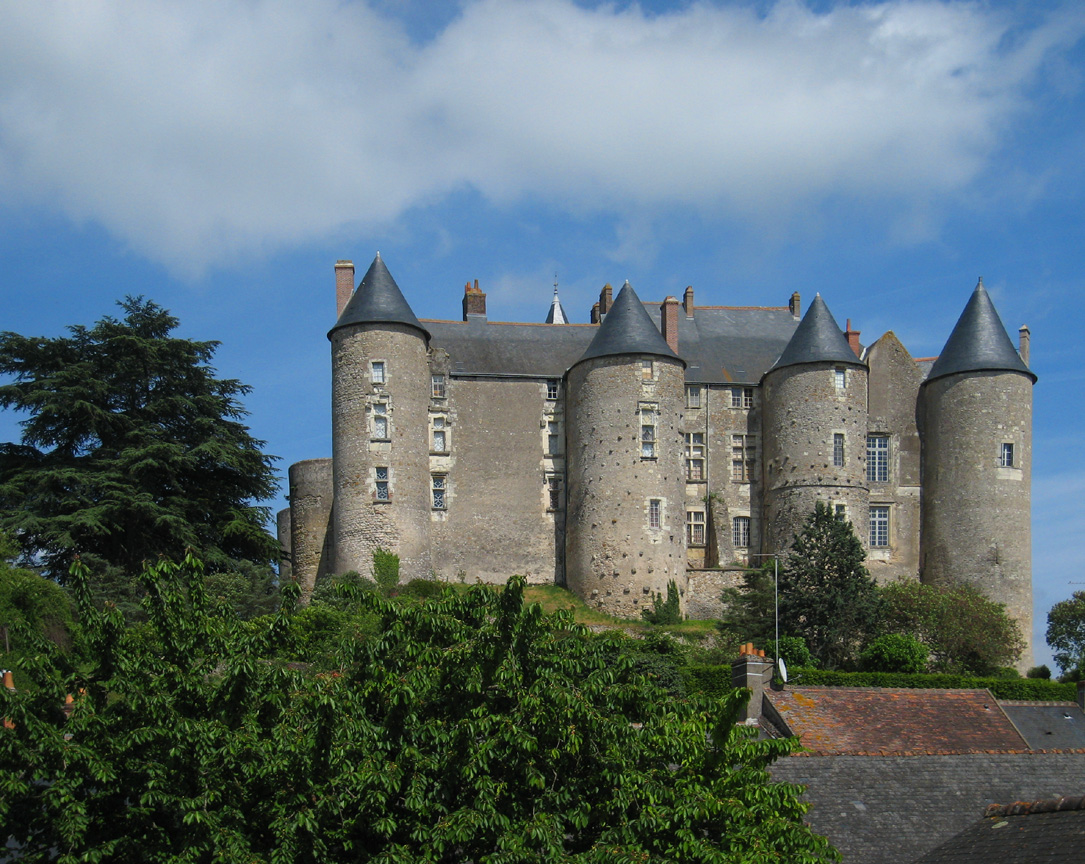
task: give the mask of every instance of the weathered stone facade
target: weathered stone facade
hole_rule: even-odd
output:
[[[377,546],[399,554],[402,578],[502,582],[516,572],[533,582],[565,584],[593,606],[633,617],[674,579],[689,613],[717,615],[719,586],[734,583],[741,567],[784,555],[818,500],[854,525],[876,579],[970,580],[1009,609],[1027,627],[1030,610],[1031,373],[1013,348],[980,284],[938,361],[914,360],[891,332],[864,350],[856,330],[841,331],[820,297],[802,317],[798,293],[783,307],[697,307],[688,288],[682,299],[643,304],[627,285],[615,299],[606,285],[587,325],[569,324],[555,294],[546,325],[488,322],[484,292],[468,283],[462,322],[418,320],[378,257],[352,296],[344,287],[354,281],[350,262],[336,264],[340,317],[331,331],[333,383],[333,457],[291,466],[290,517],[278,523],[306,597],[318,575],[355,570],[367,575]]]

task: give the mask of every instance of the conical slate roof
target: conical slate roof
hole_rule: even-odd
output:
[[[1024,363],[1015,349],[980,279],[970,299],[952,332],[942,352],[933,365],[924,383],[949,375],[977,371],[1005,371],[1018,372],[1029,376],[1034,383],[1038,378]]]
[[[421,331],[428,341],[430,334],[419,322],[378,253],[331,331],[344,326],[366,323],[397,323],[413,327]]]
[[[769,372],[789,366],[810,363],[840,363],[858,366],[864,366],[850,346],[824,301],[818,293],[811,305],[782,353]]]
[[[577,362],[607,356],[634,354],[653,355],[682,360],[669,346],[647,312],[630,284],[626,281],[587,349]]]

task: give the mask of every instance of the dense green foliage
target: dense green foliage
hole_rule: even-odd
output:
[[[1085,672],[1085,591],[1075,591],[1071,598],[1055,604],[1049,612],[1046,639],[1047,643],[1053,650],[1053,658],[1062,673],[1080,679]]]
[[[1045,664],[1032,667],[1026,672],[1026,678],[1049,680],[1051,679],[1051,669]]]
[[[0,711],[15,723],[0,739],[0,821],[27,860],[91,861],[402,862],[816,862],[836,859],[829,845],[804,827],[798,787],[771,782],[765,769],[794,746],[790,741],[755,741],[735,722],[746,692],[729,690],[718,700],[674,700],[639,673],[615,645],[618,635],[593,636],[562,612],[549,616],[523,602],[523,580],[513,579],[503,593],[485,588],[397,606],[370,590],[352,598],[378,619],[374,636],[342,643],[338,669],[322,673],[290,667],[276,659],[297,649],[289,609],[247,623],[227,614],[211,614],[196,563],[156,564],[145,575],[147,624],[129,630],[115,609],[98,610],[90,603],[83,572],[71,576],[84,620],[76,667],[46,645],[19,669],[36,686],[0,696]],[[60,711],[66,693],[77,693],[70,719]]]
[[[660,625],[669,625],[681,623],[683,619],[680,606],[680,597],[675,580],[669,580],[667,586],[667,594],[665,600],[658,592],[652,597],[653,609],[642,609],[642,617],[651,624]]]
[[[978,589],[970,585],[934,586],[908,580],[884,585],[879,591],[884,602],[884,631],[913,634],[931,650],[931,666],[934,671],[983,675],[1015,663],[1024,648],[1024,641],[1017,625],[1008,615],[1003,605],[987,599]]]
[[[0,649],[6,653],[21,655],[33,651],[42,636],[60,646],[67,646],[74,618],[74,608],[71,598],[60,586],[32,571],[15,567],[9,562],[15,553],[14,547],[0,534]]]
[[[864,566],[865,552],[850,523],[838,517],[819,501],[794,541],[780,572],[780,628],[782,633],[804,638],[814,659],[823,667],[834,668],[848,662],[867,639],[878,632],[882,603],[875,584]]]
[[[926,671],[930,652],[928,647],[909,634],[899,633],[887,633],[874,638],[860,654],[860,665],[863,671],[872,672],[889,672],[922,673]]]
[[[771,563],[756,569],[748,569],[743,573],[741,586],[723,589],[722,598],[724,611],[719,623],[720,631],[740,642],[753,641],[758,647],[775,638],[775,564]]]
[[[78,553],[110,590],[119,590],[139,573],[143,562],[195,548],[215,571],[233,571],[237,559],[267,564],[278,558],[278,544],[264,529],[267,511],[253,502],[270,497],[277,488],[270,460],[242,422],[245,412],[238,400],[249,388],[235,380],[217,379],[210,364],[217,344],[172,337],[178,321],[152,302],[130,297],[121,303],[124,318],[104,317],[91,328],[72,326],[66,338],[28,337],[9,332],[0,334],[0,373],[12,379],[0,387],[0,406],[26,413],[20,443],[0,443],[0,528],[17,537],[25,553],[43,562],[49,575],[62,581],[73,553]]]
[[[982,677],[953,674],[924,674],[869,672],[848,672],[802,668],[790,670],[793,682],[799,686],[834,686],[959,689],[989,689],[996,698],[1035,701],[1074,701],[1076,692],[1075,685],[1021,677]]]
[[[379,589],[384,596],[390,596],[399,584],[399,576],[400,562],[397,554],[380,548],[375,548],[372,554],[374,579]]]
[[[779,647],[777,651],[776,640],[770,640],[765,643],[767,655],[774,658],[782,658],[789,669],[804,666],[810,666],[812,662],[811,654],[805,642],[801,637],[781,636],[779,642]]]

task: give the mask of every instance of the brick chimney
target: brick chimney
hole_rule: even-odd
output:
[[[852,330],[850,318],[846,322],[846,328],[845,335],[849,345],[858,358],[861,356],[861,349],[859,339],[861,331],[856,330]]]
[[[1019,355],[1026,366],[1029,366],[1030,350],[1030,331],[1027,325],[1022,325],[1019,329]]]
[[[335,265],[336,286],[337,318],[342,314],[354,291],[354,266],[351,260],[338,260]]]
[[[789,304],[789,309],[794,318],[801,318],[801,300],[799,292],[795,291],[791,296]]]
[[[593,304],[590,315],[590,323],[595,324],[599,324],[600,322],[599,303],[597,302]]]
[[[764,649],[755,649],[752,643],[746,643],[740,650],[740,656],[732,662],[732,687],[751,689],[751,696],[741,718],[745,721],[755,721],[761,716],[763,696],[766,689],[771,685],[774,663],[765,657]]]
[[[473,285],[469,282],[465,284],[465,291],[463,299],[463,320],[467,321],[469,316],[480,316],[484,318],[486,315],[486,295],[479,288],[479,284],[478,279],[475,279]]]
[[[670,349],[678,354],[678,316],[679,302],[674,296],[667,296],[662,303],[660,312],[661,332]]]
[[[607,314],[612,304],[612,287],[610,283],[606,283],[600,293],[599,306],[599,312],[600,316]]]
[[[683,302],[685,313],[687,317],[693,317],[694,313],[694,292],[691,286],[687,286],[684,293]]]

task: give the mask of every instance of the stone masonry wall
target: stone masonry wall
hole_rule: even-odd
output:
[[[300,585],[302,604],[307,603],[317,580],[328,573],[332,568],[329,528],[333,506],[332,459],[313,459],[296,463],[289,468],[290,525],[292,576]]]
[[[409,326],[383,323],[340,328],[332,332],[332,426],[335,503],[333,515],[336,573],[355,570],[367,577],[372,573],[372,551],[379,546],[400,556],[400,581],[432,576],[429,539],[430,511],[428,415],[431,388],[427,349],[421,332]],[[385,406],[389,434],[387,440],[377,440],[374,431],[375,406]],[[377,469],[388,469],[388,500],[378,500]],[[384,362],[384,383],[373,382],[372,361]]]
[[[592,606],[620,616],[636,617],[656,592],[665,595],[668,581],[673,579],[684,594],[686,579],[685,506],[685,478],[681,421],[684,409],[684,373],[682,363],[654,356],[654,380],[642,380],[641,356],[595,358],[576,364],[567,375],[566,415],[568,424],[568,526],[566,572],[567,586]],[[641,406],[656,405],[656,459],[643,459],[641,455]],[[660,527],[650,527],[651,501],[660,501]]]
[[[934,584],[968,582],[979,588],[988,598],[1005,604],[1027,641],[1031,633],[1031,438],[1032,382],[1025,374],[1007,372],[976,372],[939,378],[923,386],[923,424],[922,580]],[[1000,467],[1001,444],[1014,444],[1014,466]],[[1023,669],[1031,664],[1030,651],[1019,662]]]
[[[846,386],[842,392],[836,389],[833,363],[810,363],[769,371],[763,381],[764,503],[766,515],[761,553],[785,553],[818,501],[846,507],[846,515],[864,546],[868,545],[869,496],[866,483],[867,375],[865,368],[846,366]],[[834,466],[833,444],[835,432],[845,435],[844,466]]]

